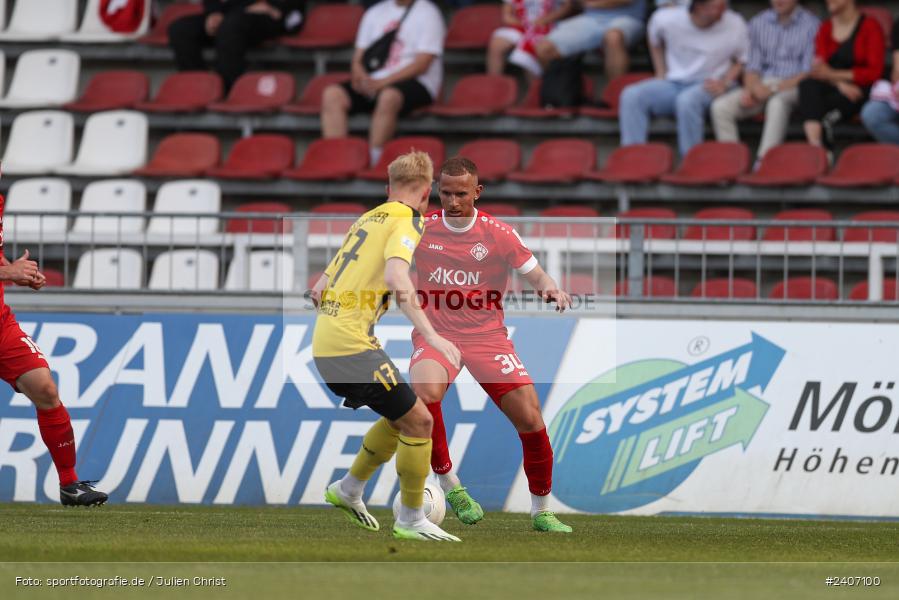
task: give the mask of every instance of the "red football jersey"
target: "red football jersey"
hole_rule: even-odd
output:
[[[453,339],[476,333],[484,333],[504,329],[502,299],[508,283],[511,268],[525,275],[537,266],[537,260],[512,227],[488,214],[476,211],[473,221],[467,227],[455,228],[447,223],[442,210],[427,214],[425,232],[414,256],[417,273],[417,285],[419,297],[429,320],[440,335]]]
[[[3,244],[3,220],[5,204],[5,197],[0,194],[0,256],[2,256],[4,251]],[[5,308],[4,284],[0,282],[0,312]]]

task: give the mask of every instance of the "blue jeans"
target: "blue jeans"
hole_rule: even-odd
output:
[[[703,83],[651,79],[628,86],[622,92],[619,111],[621,146],[647,143],[650,121],[652,117],[673,116],[676,120],[679,152],[682,156],[703,140],[705,115],[713,99],[711,95],[703,89]]]
[[[861,112],[861,118],[868,132],[879,142],[886,143],[899,144],[899,114],[886,102],[873,100],[866,103]]]

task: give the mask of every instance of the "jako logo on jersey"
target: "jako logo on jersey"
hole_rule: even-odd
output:
[[[428,245],[428,249],[438,250],[440,251],[444,250],[444,246],[437,244],[429,243]]]
[[[470,254],[478,261],[484,260],[488,254],[488,249],[481,243],[479,242],[470,249]]]
[[[584,386],[569,399],[550,425],[550,435],[558,462],[555,469],[558,478],[569,482],[557,495],[560,500],[577,509],[590,512],[616,512],[643,506],[665,496],[687,479],[703,458],[734,445],[748,446],[768,409],[768,403],[748,392],[758,385],[763,393],[785,355],[784,349],[753,333],[750,343],[690,365],[674,360],[659,358],[628,363],[601,375]]]
[[[430,273],[428,281],[444,285],[479,285],[479,281],[481,272],[470,272],[459,270],[455,270],[438,267],[436,270]]]

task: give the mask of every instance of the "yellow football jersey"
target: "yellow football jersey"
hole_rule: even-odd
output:
[[[323,292],[313,335],[313,355],[317,357],[345,356],[381,348],[374,334],[374,326],[388,308],[389,292],[384,280],[385,263],[390,258],[397,257],[410,262],[424,231],[424,220],[420,213],[401,202],[386,202],[361,216],[351,227],[340,249],[327,267],[328,285]]]

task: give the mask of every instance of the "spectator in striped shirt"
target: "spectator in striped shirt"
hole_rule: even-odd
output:
[[[757,155],[760,160],[768,150],[782,143],[785,137],[791,113],[799,102],[798,84],[808,74],[814,54],[814,41],[820,22],[818,18],[799,4],[799,0],[771,0],[771,8],[755,16],[749,23],[750,49],[742,86],[719,97],[711,104],[711,118],[717,141],[739,142],[737,121],[765,112],[765,122]]]

